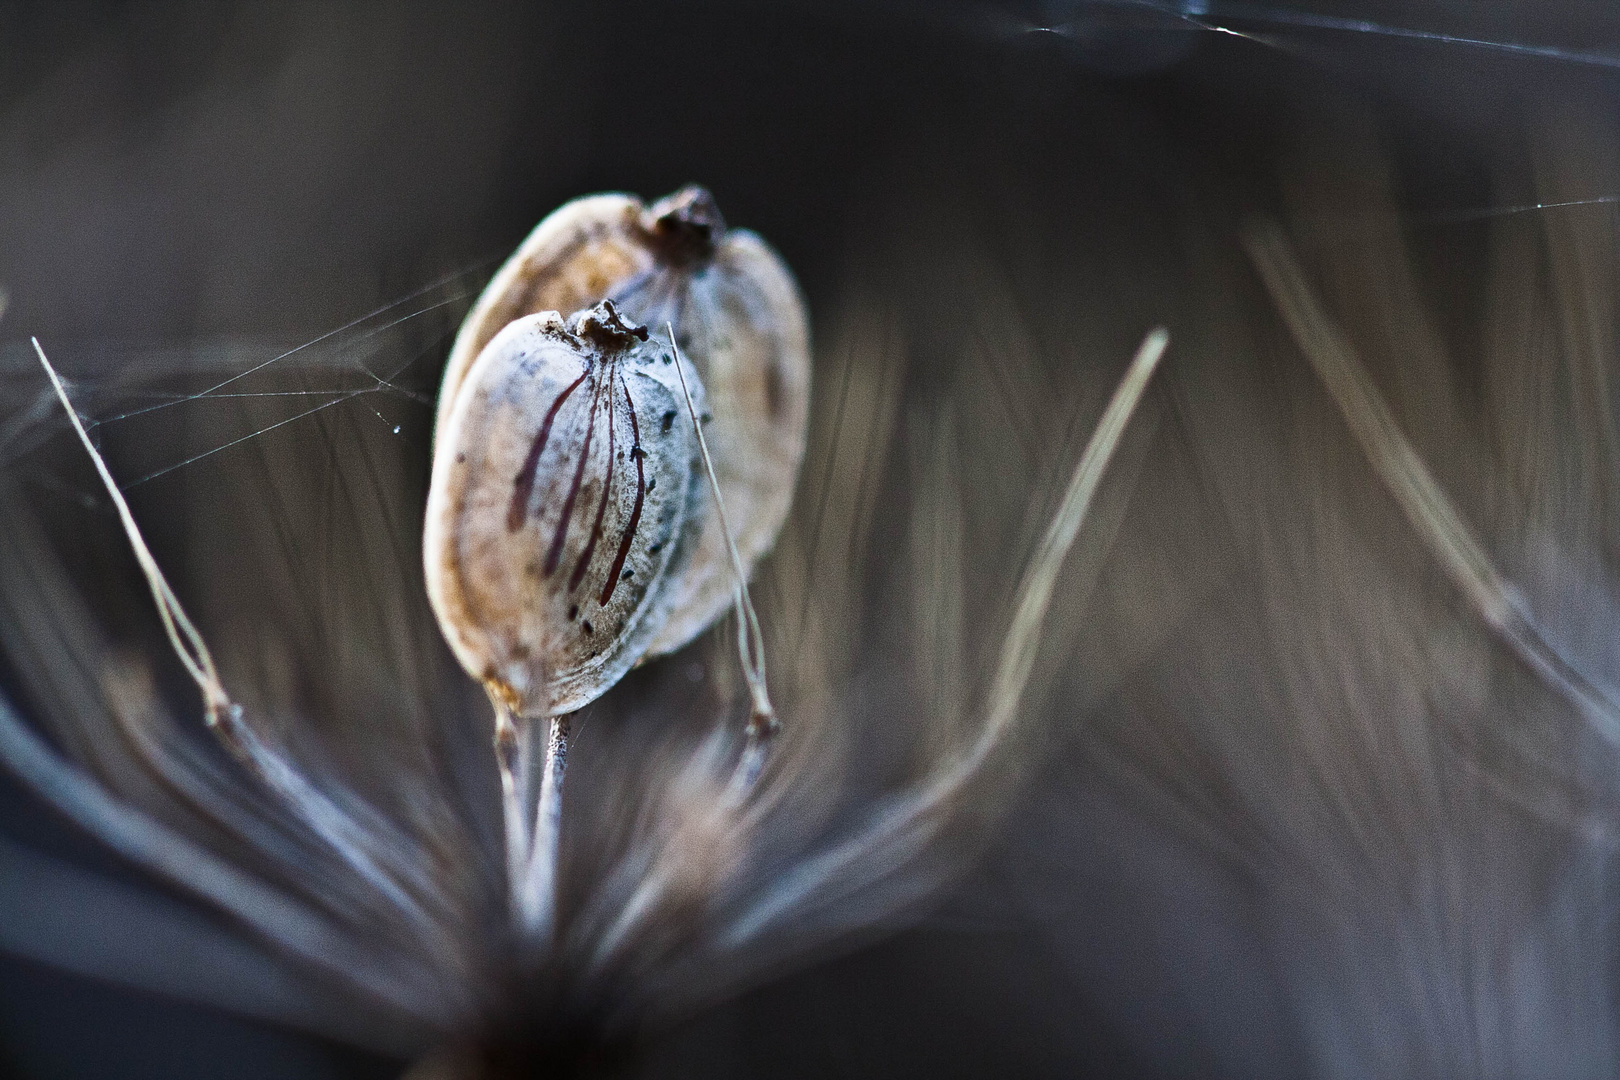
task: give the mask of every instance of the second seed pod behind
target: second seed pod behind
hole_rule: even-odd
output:
[[[790,271],[769,245],[751,231],[728,229],[707,190],[689,186],[649,207],[631,195],[609,194],[577,199],[548,216],[497,273],[464,322],[453,348],[440,397],[438,423],[441,431],[468,372],[486,344],[512,320],[544,310],[571,312],[611,298],[625,316],[661,335],[667,322],[703,381],[710,417],[705,433],[739,552],[748,573],[774,542],[789,509],[806,443],[810,381],[808,326],[804,306]],[[709,504],[686,571],[674,582],[671,614],[646,650],[652,657],[680,648],[711,624],[730,604],[735,584],[723,530]]]

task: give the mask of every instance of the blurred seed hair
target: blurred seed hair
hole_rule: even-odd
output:
[[[92,727],[121,732],[121,749],[100,779],[81,776],[7,713],[7,746],[40,792],[141,865],[217,904],[320,978],[334,977],[383,1013],[421,1022],[419,1037],[456,1040],[525,1015],[529,981],[559,978],[608,1039],[667,1021],[827,948],[899,925],[958,873],[1013,789],[1009,778],[985,770],[992,753],[1017,760],[1008,738],[1019,718],[1059,571],[1169,338],[1163,329],[1149,333],[1074,467],[1044,533],[1028,555],[992,562],[986,579],[1006,594],[1006,628],[988,640],[992,667],[963,690],[981,703],[934,735],[930,704],[910,702],[892,673],[914,664],[904,643],[896,660],[859,647],[875,606],[866,575],[892,576],[905,562],[865,563],[861,550],[882,534],[873,518],[897,509],[885,501],[903,370],[890,332],[868,337],[863,326],[848,343],[877,350],[872,362],[843,369],[813,518],[800,522],[766,573],[794,564],[787,581],[766,579],[774,596],[798,592],[804,613],[778,606],[771,633],[794,635],[789,724],[779,762],[734,797],[725,776],[752,778],[745,744],[739,752],[732,664],[717,664],[709,699],[692,708],[629,690],[584,718],[592,735],[617,711],[612,739],[647,739],[649,721],[667,729],[632,753],[589,753],[585,791],[572,793],[571,830],[614,837],[606,844],[564,840],[556,952],[535,972],[504,959],[498,859],[433,876],[461,833],[487,833],[487,808],[448,771],[343,774],[343,739],[362,747],[376,737],[336,714],[330,731],[296,714],[336,687],[307,696],[286,681],[302,662],[283,628],[226,621],[230,647],[220,668],[147,547],[121,492],[42,348],[38,357],[112,501],[181,666],[204,696],[207,718],[237,761],[211,762],[144,689],[138,662],[99,680],[117,700],[106,720],[93,708],[48,710],[90,761],[108,757]],[[235,491],[254,511],[234,524],[300,546],[282,490],[297,465],[263,492]],[[396,603],[396,591],[341,596],[321,630],[366,655],[346,607]],[[393,553],[360,530],[345,551],[374,583]],[[949,470],[924,477],[918,507],[961,503],[960,480]],[[743,593],[740,656],[759,661],[762,631]],[[923,584],[936,607],[967,583],[947,573]],[[22,621],[24,642],[82,604]],[[772,711],[757,672],[744,665],[755,713]],[[244,677],[252,705],[240,705],[223,688],[231,668]],[[369,654],[385,673],[399,662],[386,635]],[[88,635],[82,649],[91,665],[106,667],[105,646]],[[857,376],[877,379],[877,393],[848,394]],[[262,873],[291,895],[249,887]],[[389,1038],[373,1025],[357,1039],[372,1044]],[[388,792],[412,812],[392,819]],[[171,817],[198,841],[160,824]],[[463,862],[489,848],[461,846]],[[238,790],[237,763],[254,782]],[[710,664],[725,637],[710,635]],[[338,521],[359,509],[345,499]],[[1071,455],[1065,439],[1053,464]]]
[[[1620,655],[1610,444],[1615,208],[1591,204],[1468,222],[1476,247],[1419,225],[1377,125],[1349,109],[1299,133],[1270,226],[1206,171],[1166,169],[1181,214],[1146,219],[1123,193],[1003,212],[993,228],[934,188],[908,190],[851,241],[852,253],[818,303],[814,431],[793,519],[754,588],[784,732],[743,825],[714,812],[747,707],[730,626],[639,672],[581,719],[561,855],[559,942],[610,1008],[666,1021],[919,918],[957,883],[917,979],[984,1022],[1083,1058],[1094,1015],[1153,1071],[1187,1076],[1605,1075],[1620,1061],[1613,969],[1620,760],[1602,722]],[[192,473],[145,521],[238,695],[313,775],[344,781],[422,846],[470,925],[488,925],[499,890],[482,736],[483,702],[465,696],[424,627],[407,530],[420,491],[411,460],[364,413],[333,410],[299,431],[260,436]],[[223,904],[278,903],[319,948],[333,927],[361,927],[351,971],[413,993],[354,1020],[327,1013],[325,1031],[415,1054],[463,1016],[417,961],[386,967],[402,935],[300,830],[194,743],[149,625],[107,621],[132,603],[120,574],[91,611],[98,556],[75,530],[112,549],[110,522],[0,472],[0,629],[30,717],[74,762],[196,850]],[[1027,573],[1130,346],[1162,318],[1176,346],[1119,443],[1053,590],[1008,742],[952,800],[956,813],[926,847],[909,832],[746,950],[727,952],[724,935],[766,921],[796,868],[872,828],[973,746]],[[1494,202],[1521,206],[1526,184],[1550,204],[1620,189],[1619,136],[1603,108],[1573,101],[1503,131]],[[258,966],[243,961],[216,974],[233,1007],[312,1027],[284,995],[252,996]],[[660,908],[598,962],[604,936],[654,869],[668,875]],[[992,254],[1001,235],[1045,237],[1064,258],[1026,264]],[[191,813],[151,748],[179,756],[213,815]],[[301,964],[291,969],[344,1001],[348,983]],[[37,394],[24,387],[17,430],[38,437]],[[42,914],[37,952],[72,955]],[[419,1010],[448,1018],[407,1038],[397,1030]],[[184,993],[156,963],[127,977]],[[240,402],[251,430],[277,418],[263,402]],[[488,984],[469,1009],[510,1002],[509,986]],[[235,891],[238,863],[265,879]],[[92,482],[50,461],[75,491]]]

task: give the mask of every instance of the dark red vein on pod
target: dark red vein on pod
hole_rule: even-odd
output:
[[[532,493],[540,458],[547,444],[552,426],[558,412],[563,404],[590,372],[591,368],[588,362],[586,369],[575,381],[562,391],[549,409],[525,459],[522,467],[515,477],[513,494],[509,505],[506,524],[509,532],[514,532],[521,528],[527,515],[528,503]]]
[[[544,576],[549,577],[557,568],[571,519],[572,514],[582,482],[584,470],[588,462],[595,421],[601,396],[594,393],[581,455],[573,477],[543,569]],[[608,390],[611,396],[611,385]]]
[[[633,439],[632,457],[636,464],[637,476],[637,493],[627,529],[623,535],[615,558],[599,598],[599,603],[606,606],[619,581],[623,567],[637,530],[646,492],[643,461],[645,454],[639,444],[639,429],[633,403],[629,394],[627,385],[621,375],[621,385],[625,393]]]
[[[612,375],[610,370],[609,377],[608,423],[609,439],[607,469],[590,536],[571,576],[568,587],[570,592],[577,588],[585,573],[602,533],[604,513],[613,478],[615,447],[615,416],[611,400],[611,381]]]

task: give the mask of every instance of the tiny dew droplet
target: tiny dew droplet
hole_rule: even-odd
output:
[[[678,427],[655,447],[648,445],[649,421],[683,401],[677,370],[701,393],[701,383],[691,366],[666,368],[646,329],[623,318],[609,301],[564,320],[555,311],[529,315],[508,324],[483,348],[439,428],[426,516],[424,556],[430,598],[444,634],[464,668],[522,716],[551,716],[576,710],[603,693],[643,656],[673,610],[676,586],[708,518],[694,432]]]

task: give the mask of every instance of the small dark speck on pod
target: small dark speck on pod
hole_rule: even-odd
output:
[[[590,621],[588,619],[582,623],[582,627],[586,635],[590,635],[594,633],[594,629]]]
[[[661,542],[652,544],[649,548],[649,553],[654,555],[658,554],[662,547]]]
[[[456,456],[456,464],[464,464],[466,461],[466,457],[465,453],[458,453]]]
[[[670,431],[676,415],[675,411],[671,410],[666,412],[662,418],[661,431],[666,433]]]
[[[650,493],[655,489],[656,485],[656,478],[654,478],[648,482],[647,487],[647,491]]]
[[[628,580],[634,577],[634,569],[625,569],[621,576],[623,580]]]
[[[568,619],[571,621],[578,617],[579,611],[578,604],[571,606],[568,613]]]

